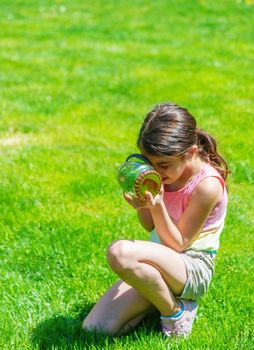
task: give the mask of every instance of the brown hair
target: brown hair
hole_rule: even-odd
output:
[[[137,146],[145,150],[148,154],[160,156],[178,156],[185,153],[192,145],[197,145],[199,157],[204,161],[212,165],[220,174],[225,181],[229,172],[227,163],[221,155],[217,151],[217,144],[214,138],[206,132],[196,127],[196,119],[189,113],[187,109],[181,107],[173,103],[163,103],[155,106],[147,115],[141,127],[137,142]]]

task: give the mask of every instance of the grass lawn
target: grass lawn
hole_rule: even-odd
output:
[[[239,349],[253,350],[254,306],[253,288],[254,186],[254,98],[254,38],[253,34],[254,6],[252,1],[165,0],[99,1],[2,0],[0,6],[1,20],[0,43],[0,227],[0,350],[48,349]],[[148,239],[147,234],[139,225],[134,211],[124,202],[115,178],[116,171],[127,155],[136,150],[135,143],[141,121],[154,104],[163,101],[173,101],[188,108],[197,119],[199,125],[214,135],[219,140],[219,148],[229,162],[232,173],[229,181],[230,197],[227,221],[221,240],[221,248],[216,261],[216,273],[209,292],[200,302],[198,317],[189,340],[165,340],[160,333],[158,320],[146,319],[133,334],[115,339],[82,333],[81,321],[90,308],[116,278],[108,267],[105,257],[106,248],[113,239],[130,238]]]

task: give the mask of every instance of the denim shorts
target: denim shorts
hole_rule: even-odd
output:
[[[214,273],[214,263],[215,255],[209,252],[201,251],[188,250],[180,254],[180,255],[184,262],[186,268],[187,276],[187,280],[183,290],[179,297],[183,299],[192,300],[196,300],[201,298],[207,291]]]

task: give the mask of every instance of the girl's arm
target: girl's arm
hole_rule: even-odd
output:
[[[139,220],[141,224],[146,230],[150,232],[151,231],[154,229],[154,224],[153,219],[151,214],[150,209],[146,208],[140,208],[142,209],[137,209],[137,213]]]
[[[152,216],[149,208],[148,207],[149,203],[148,200],[141,200],[131,196],[129,194],[125,193],[124,192],[124,197],[125,199],[133,208],[137,210],[137,214],[140,222],[143,227],[148,231],[150,231],[154,228],[154,224]]]
[[[200,182],[194,190],[188,205],[177,225],[173,223],[169,216],[163,200],[163,193],[161,193],[153,199],[150,193],[146,193],[150,201],[150,210],[153,220],[155,228],[162,242],[176,251],[181,252],[185,250],[195,238],[202,228],[205,221],[216,204],[221,200],[223,193],[222,187],[217,178],[209,177]]]

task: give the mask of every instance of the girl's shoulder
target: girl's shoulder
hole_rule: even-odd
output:
[[[198,185],[200,188],[200,184],[202,183],[201,188],[202,188],[211,184],[212,188],[214,183],[215,184],[219,184],[224,188],[225,184],[223,179],[216,169],[209,164],[205,163],[200,170],[181,190],[182,191],[191,195]]]
[[[195,198],[201,203],[209,202],[212,203],[221,203],[225,199],[226,201],[227,193],[226,188],[224,180],[217,170],[209,164],[206,164],[194,182],[192,188],[191,195],[192,199]]]
[[[206,185],[209,186],[209,184],[216,186],[216,184],[219,184],[223,189],[224,191],[225,186],[225,182],[224,180],[218,171],[212,166],[208,163],[207,162],[201,171],[198,179],[197,184],[202,182],[205,181]]]
[[[209,177],[204,177],[195,187],[192,193],[192,197],[194,198],[198,198],[198,199],[202,204],[202,202],[206,203],[208,202],[213,203],[217,203],[221,201],[223,197],[224,189],[216,176],[207,176]]]

